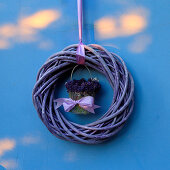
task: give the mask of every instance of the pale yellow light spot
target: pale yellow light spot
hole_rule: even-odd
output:
[[[116,23],[114,19],[110,17],[104,17],[106,18],[102,18],[96,22],[96,27],[98,32],[101,36],[107,38],[108,36],[109,38],[111,34],[113,37],[113,33],[114,35],[116,31]]]
[[[48,40],[44,40],[46,41],[41,41],[38,46],[40,49],[47,50],[51,49],[54,45],[52,41]]]
[[[13,37],[16,33],[17,31],[16,26],[12,24],[6,24],[0,27],[0,35],[7,38]]]
[[[145,28],[147,23],[146,24],[146,19],[144,17],[137,14],[125,14],[127,15],[122,15],[120,18],[120,22],[122,33],[122,34],[126,35],[130,35],[135,34],[141,31]]]
[[[69,150],[71,151],[66,152],[64,156],[64,160],[67,162],[72,162],[76,161],[77,157],[77,155],[75,151]]]
[[[5,139],[1,139],[0,142],[0,156],[1,156],[7,151],[11,150],[15,147],[16,143],[15,140],[11,139],[7,139],[9,138]]]
[[[4,39],[0,39],[0,49],[8,49],[10,46],[10,44],[8,40]],[[1,147],[0,146],[0,148],[1,148]]]
[[[27,42],[32,42],[36,41],[38,36],[37,35],[37,30],[34,29],[30,27],[24,26],[19,26],[18,28],[18,32],[15,38],[16,41],[24,43],[22,42],[26,43]]]
[[[40,138],[36,136],[25,136],[21,138],[21,143],[24,145],[37,144],[39,141],[40,143]]]
[[[19,20],[20,25],[34,28],[38,29],[42,29],[46,27],[50,24],[56,20],[60,17],[60,15],[59,11],[53,10],[43,10],[41,11],[40,11],[30,16],[26,17],[23,18]]]
[[[29,27],[23,26],[18,28],[19,30],[18,31],[19,33],[17,34],[24,35],[32,35],[36,34],[36,30],[33,29]]]
[[[37,33],[37,30],[30,27],[22,26],[18,25],[6,24],[0,27],[0,37],[3,37],[0,40],[0,48],[2,49],[7,48],[11,45],[8,43],[12,40],[16,41],[17,42],[31,42],[36,40],[37,36],[36,37]]]
[[[142,35],[135,37],[135,38],[132,43],[131,42],[128,46],[129,51],[133,52],[134,53],[140,53],[144,52],[151,43],[152,41],[152,39],[150,35]]]
[[[134,9],[127,12],[118,16],[110,17],[105,17],[100,19],[95,22],[96,30],[95,35],[98,37],[96,38],[102,39],[111,38],[120,37],[133,35],[143,31],[146,28],[147,24],[147,20],[148,12],[146,9],[142,8],[136,8],[138,9]]]
[[[25,43],[37,41],[39,40],[39,34],[38,34],[40,30],[38,29],[44,29],[48,26],[53,22],[60,18],[60,12],[56,10],[50,9],[46,9],[48,10],[42,10],[37,12],[32,15],[25,17],[19,18],[17,23],[16,24],[8,23],[0,26],[0,49],[5,49],[9,48],[11,44],[18,43]],[[50,44],[48,43],[45,44],[41,44],[42,48],[49,48]]]

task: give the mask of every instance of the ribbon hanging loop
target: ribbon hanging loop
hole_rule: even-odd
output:
[[[83,19],[82,12],[82,0],[77,0],[78,16],[78,22],[79,38],[79,42],[76,54],[76,58],[77,64],[83,64],[81,65],[85,64],[85,51],[84,44],[82,42],[82,23]]]

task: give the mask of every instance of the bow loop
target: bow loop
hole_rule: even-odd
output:
[[[74,108],[77,104],[82,108],[88,111],[88,112],[95,113],[94,110],[95,109],[101,107],[97,105],[94,105],[94,98],[91,96],[85,96],[87,97],[82,97],[82,98],[78,100],[74,100],[70,98],[60,98],[53,101],[58,103],[57,104],[56,109],[60,107],[62,104],[63,106],[65,111],[68,112]]]

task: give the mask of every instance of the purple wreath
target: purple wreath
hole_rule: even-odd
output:
[[[114,95],[110,106],[107,112],[100,118],[96,121],[90,124],[82,125],[72,122],[66,119],[62,114],[59,109],[55,109],[56,103],[53,102],[54,98],[54,92],[57,86],[57,82],[65,73],[69,71],[77,64],[76,59],[76,55],[77,45],[72,45],[67,47],[62,51],[55,54],[49,58],[46,62],[40,69],[38,73],[36,83],[32,95],[34,105],[42,122],[44,123],[50,132],[58,138],[77,143],[90,144],[96,144],[101,143],[109,139],[122,129],[122,128],[132,112],[134,104],[134,83],[133,79],[131,75],[128,71],[124,62],[119,56],[113,53],[108,51],[101,46],[94,44],[85,46],[85,65],[92,68],[101,73],[105,75],[114,91]]]

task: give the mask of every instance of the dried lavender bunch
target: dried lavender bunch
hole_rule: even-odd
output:
[[[66,86],[68,92],[88,92],[86,93],[93,92],[97,92],[101,87],[101,86],[98,79],[96,78],[91,78],[87,80],[86,80],[83,78],[79,80],[71,80],[67,82],[66,82],[65,86]]]

